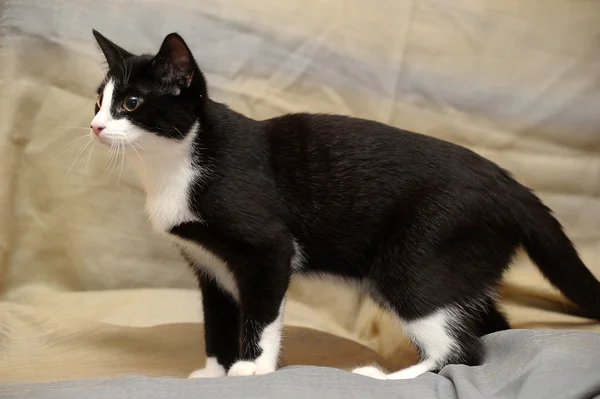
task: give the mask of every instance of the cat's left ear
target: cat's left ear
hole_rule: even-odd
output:
[[[155,68],[157,75],[164,81],[169,84],[174,84],[180,89],[188,88],[192,83],[197,66],[190,50],[182,38],[176,33],[172,33],[166,36],[158,53],[152,63]]]
[[[129,57],[133,56],[133,54],[125,50],[114,43],[95,30],[93,30],[93,34],[97,42],[107,61],[108,65],[111,69]]]

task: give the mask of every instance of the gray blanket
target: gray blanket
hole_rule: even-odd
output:
[[[482,338],[488,351],[483,365],[476,367],[457,365],[446,366],[438,375],[429,373],[413,380],[397,381],[380,381],[333,369],[310,367],[288,367],[266,376],[188,380],[169,378],[126,377],[94,380],[0,386],[0,398],[37,399],[93,399],[100,398],[123,399],[153,399],[244,398],[413,398],[419,399],[440,398],[515,398],[533,399],[568,398],[589,398],[600,397],[600,334],[560,331],[513,330],[490,335]]]

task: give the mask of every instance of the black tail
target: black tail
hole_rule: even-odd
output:
[[[524,210],[526,214],[522,215],[521,222],[524,231],[523,245],[531,258],[538,267],[544,276],[570,300],[580,308],[585,316],[600,319],[600,283],[582,261],[569,238],[565,234],[561,225],[556,219],[551,212],[536,196],[527,198],[529,205]]]

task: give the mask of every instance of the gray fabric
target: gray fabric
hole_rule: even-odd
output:
[[[158,399],[237,398],[370,398],[522,398],[526,399],[575,398],[587,398],[600,397],[600,334],[560,331],[513,330],[494,334],[483,338],[488,352],[484,364],[478,367],[451,365],[442,370],[439,375],[427,374],[413,380],[399,381],[380,381],[333,369],[310,367],[289,367],[265,376],[190,380],[169,378],[127,377],[82,381],[0,386],[0,398],[37,399],[91,399],[100,398],[123,399]]]

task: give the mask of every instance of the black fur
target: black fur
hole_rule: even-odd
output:
[[[517,249],[523,245],[545,276],[590,316],[600,318],[600,284],[582,262],[556,219],[531,191],[514,180],[507,171],[467,149],[445,141],[363,119],[331,115],[293,114],[262,121],[250,119],[208,98],[205,80],[181,37],[169,34],[157,56],[133,56],[95,33],[110,66],[108,77],[117,81],[116,100],[132,93],[145,98],[140,111],[129,115],[117,108],[113,112],[158,135],[180,141],[196,120],[201,122],[194,147],[194,163],[211,171],[193,185],[189,201],[194,213],[202,218],[203,223],[186,223],[173,227],[171,234],[199,243],[227,262],[239,288],[239,304],[208,277],[198,274],[204,298],[207,352],[227,369],[238,359],[251,360],[262,354],[258,342],[262,330],[276,318],[292,273],[332,274],[358,282],[379,302],[409,324],[443,309],[455,309],[453,324],[444,327],[457,343],[455,350],[431,369],[436,370],[451,362],[478,364],[482,351],[477,336],[509,328],[506,318],[497,310],[494,294]],[[294,271],[291,265],[295,252],[294,241],[300,245],[304,258],[301,269]],[[422,358],[428,358],[426,337],[412,334],[411,338],[422,350]],[[200,271],[203,265],[191,265]]]

